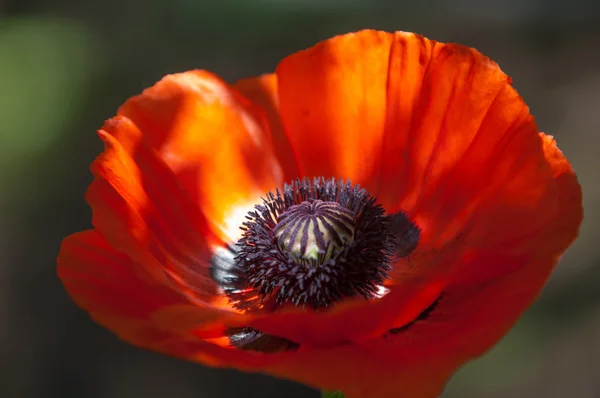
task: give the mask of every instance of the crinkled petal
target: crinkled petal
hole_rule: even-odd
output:
[[[71,235],[64,239],[58,259],[57,272],[67,291],[78,305],[89,313],[98,322],[129,342],[141,347],[154,349],[159,342],[190,339],[191,330],[204,324],[216,323],[221,319],[227,317],[229,313],[210,306],[200,307],[175,290],[141,276],[137,270],[137,266],[127,255],[117,252],[101,234],[94,230],[88,230]],[[178,322],[163,322],[169,313],[171,320],[178,318]],[[185,313],[185,317],[178,316]]]
[[[346,345],[325,349],[303,347],[297,351],[274,354],[261,354],[222,347],[197,338],[196,329],[204,323],[216,322],[225,314],[211,307],[200,308],[176,292],[162,285],[150,284],[137,274],[130,258],[123,254],[116,252],[98,232],[92,230],[74,234],[64,240],[58,260],[58,274],[66,289],[77,304],[90,313],[93,319],[115,333],[122,339],[134,345],[211,366],[232,367],[248,371],[265,373],[307,383],[318,388],[345,388],[351,395],[370,387],[379,376],[375,372],[382,357],[366,345]],[[363,373],[370,368],[372,373]]]
[[[268,117],[269,121],[268,127],[271,135],[277,159],[284,172],[284,181],[288,183],[302,176],[300,172],[296,158],[282,124],[279,111],[279,98],[277,78],[276,74],[265,74],[260,76],[239,80],[233,87],[241,92],[244,96],[263,109]]]
[[[210,276],[208,265],[212,254],[207,243],[213,235],[205,218],[178,181],[173,172],[155,150],[144,144],[142,132],[127,118],[116,117],[106,122],[99,134],[105,144],[105,150],[91,166],[95,178],[89,188],[86,196],[92,208],[94,226],[117,251],[125,253],[132,257],[138,272],[156,283],[175,284],[200,300],[209,301],[216,293],[216,287]]]
[[[141,94],[130,99],[119,109],[118,115],[127,118],[141,131],[144,144],[156,152],[174,173],[181,184],[199,207],[212,230],[226,242],[238,240],[240,234],[238,220],[259,201],[261,196],[284,182],[284,173],[275,154],[269,121],[265,110],[251,102],[236,90],[211,73],[204,71],[192,71],[167,76]]]
[[[298,161],[301,174],[308,177],[318,176],[342,178],[363,185],[373,193],[381,166],[381,147],[386,121],[386,96],[389,50],[393,37],[385,32],[370,31],[357,34],[344,35],[324,41],[309,49],[286,57],[277,67],[281,118]]]
[[[297,351],[273,354],[260,354],[221,347],[198,339],[193,333],[198,321],[210,322],[218,318],[219,312],[206,308],[202,309],[192,305],[182,296],[161,286],[150,286],[135,273],[129,259],[123,255],[115,252],[97,232],[88,231],[66,238],[59,256],[58,274],[74,300],[91,314],[94,319],[116,333],[125,340],[135,345],[211,366],[232,367],[242,370],[269,374],[302,382],[318,388],[344,390],[349,398],[383,398],[403,394],[416,398],[433,398],[441,391],[448,377],[465,361],[486,351],[512,326],[522,311],[534,300],[556,262],[556,258],[539,258],[520,265],[517,271],[487,285],[473,284],[458,285],[447,291],[440,303],[425,320],[416,322],[404,331],[356,344],[344,344],[329,348],[302,347]],[[156,320],[172,309],[172,320],[178,319],[178,328]],[[188,321],[187,332],[181,328]]]
[[[283,182],[283,173],[273,150],[271,130],[266,111],[208,72],[192,71],[166,77],[143,93],[130,99],[119,109],[118,116],[107,121],[99,133],[105,144],[105,150],[92,165],[95,178],[86,196],[92,207],[94,225],[116,249],[131,255],[154,280],[177,284],[189,294],[203,301],[214,300],[218,289],[210,277],[209,262],[215,248],[235,242],[240,236],[240,226],[245,214],[260,202],[260,197]]]
[[[537,128],[527,107],[510,84],[510,78],[493,62],[475,50],[460,45],[439,43],[411,33],[399,32],[394,33],[367,30],[335,37],[284,59],[277,68],[281,117],[303,174],[350,178],[366,187],[384,206],[388,212],[405,211],[422,229],[422,244],[428,251],[439,249],[450,241],[465,236],[467,228],[471,245],[493,247],[527,235],[549,222],[556,213],[557,194],[537,134]]]

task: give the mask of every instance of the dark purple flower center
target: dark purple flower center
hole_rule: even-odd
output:
[[[212,274],[234,306],[245,311],[274,311],[282,305],[301,306],[321,310],[344,298],[360,296],[366,299],[377,298],[390,269],[393,258],[406,256],[416,248],[421,231],[402,213],[388,215],[380,204],[363,189],[350,183],[322,178],[302,179],[285,185],[283,191],[269,192],[260,204],[250,211],[241,227],[243,234],[240,240],[230,245],[228,253],[216,255],[213,260]],[[265,335],[248,327],[231,332],[230,340],[235,347],[265,351],[275,350]]]

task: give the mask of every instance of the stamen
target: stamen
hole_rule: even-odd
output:
[[[272,311],[281,305],[311,306],[316,309],[324,308],[343,298],[361,296],[367,299],[381,298],[381,289],[389,271],[391,259],[408,255],[418,244],[420,230],[402,213],[387,216],[381,205],[363,189],[348,182],[321,178],[298,180],[267,194],[262,203],[249,213],[241,227],[243,234],[238,242],[229,246],[229,251],[216,255],[212,263],[213,276],[235,307],[244,311]]]
[[[379,288],[387,277],[393,251],[394,237],[383,209],[365,190],[348,183],[316,177],[312,182],[306,178],[284,186],[283,192],[268,193],[264,202],[247,215],[247,221],[242,225],[243,237],[235,246],[238,250],[235,258],[236,266],[230,268],[243,271],[247,289],[231,289],[225,291],[234,306],[247,311],[269,311],[285,303],[323,308],[342,298],[359,295],[369,299],[377,297]]]

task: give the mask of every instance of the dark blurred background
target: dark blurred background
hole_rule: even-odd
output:
[[[67,296],[55,274],[55,260],[62,237],[90,226],[90,212],[82,196],[91,179],[88,166],[102,148],[95,132],[123,101],[168,73],[205,67],[230,80],[272,71],[281,57],[331,36],[365,27],[413,31],[441,41],[455,41],[477,48],[501,64],[532,109],[542,131],[552,133],[577,170],[583,187],[586,216],[580,237],[564,257],[540,301],[528,311],[516,328],[489,355],[463,368],[446,389],[445,398],[497,397],[600,398],[600,246],[597,242],[600,230],[600,158],[600,3],[593,0],[508,0],[495,2],[479,0],[418,1],[332,0],[248,0],[212,1],[190,0],[153,1],[133,0],[0,0],[0,398],[92,398],[317,397],[318,393],[300,385],[263,376],[207,368],[130,347],[96,325]]]

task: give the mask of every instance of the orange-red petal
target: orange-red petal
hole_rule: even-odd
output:
[[[477,51],[463,46],[432,41],[415,34],[400,32],[392,33],[367,30],[335,37],[284,59],[277,68],[282,119],[304,176],[323,175],[350,178],[366,187],[381,201],[389,212],[404,210],[421,225],[424,240],[449,239],[467,226],[478,205],[483,202],[474,237],[494,223],[494,230],[507,233],[486,238],[489,244],[514,237],[514,231],[529,232],[545,222],[543,215],[554,212],[549,171],[544,166],[541,148],[536,140],[537,130],[526,105],[510,85],[510,79],[494,63]],[[514,228],[514,222],[523,220],[524,228]]]
[[[204,71],[192,71],[167,76],[141,94],[130,99],[120,108],[118,114],[128,119],[142,132],[144,143],[155,151],[165,162],[199,207],[211,228],[225,243],[239,238],[239,218],[255,204],[260,202],[260,196],[283,183],[283,171],[274,153],[268,118],[265,110],[251,102],[233,88],[211,73]],[[230,219],[238,212],[238,219]]]
[[[127,255],[117,252],[101,234],[94,230],[89,230],[74,234],[64,239],[58,258],[57,272],[66,289],[76,303],[88,312],[98,322],[132,344],[148,348],[155,348],[158,342],[171,340],[179,333],[178,339],[185,339],[191,328],[186,330],[177,325],[167,325],[156,320],[168,312],[181,313],[184,307],[188,310],[188,321],[193,318],[195,327],[203,323],[215,322],[224,315],[222,311],[207,306],[203,307],[193,304],[178,292],[164,285],[155,283],[144,278],[136,270],[137,266]]]
[[[266,373],[306,383],[317,388],[344,390],[349,398],[383,398],[403,393],[415,398],[434,398],[442,389],[447,379],[461,363],[484,352],[506,332],[535,297],[555,264],[556,258],[541,258],[530,262],[514,273],[485,286],[477,284],[458,286],[450,290],[428,320],[417,322],[404,332],[356,344],[347,344],[325,349],[305,347],[296,352],[262,355],[219,347],[194,338],[192,333],[177,332],[155,321],[155,313],[173,308],[176,315],[191,319],[200,319],[200,314],[204,314],[204,321],[210,321],[216,314],[189,306],[187,316],[182,309],[188,305],[184,298],[162,287],[149,286],[134,273],[128,258],[115,252],[100,235],[91,230],[66,238],[59,259],[59,276],[76,302],[91,313],[93,318],[132,344],[212,366],[235,367],[242,370]],[[189,331],[196,325],[192,321]]]
[[[257,77],[243,79],[235,83],[233,87],[241,92],[244,96],[264,110],[269,120],[268,126],[275,150],[275,155],[279,163],[283,170],[285,182],[289,182],[301,176],[296,159],[289,140],[282,123],[279,111],[279,98],[277,77],[276,74],[265,74]]]
[[[463,363],[485,352],[499,340],[513,325],[521,314],[536,297],[556,262],[556,258],[546,257],[520,263],[517,271],[486,285],[475,284],[458,286],[449,290],[428,319],[416,322],[404,331],[394,335],[390,334],[369,341],[326,348],[302,347],[296,352],[262,355],[226,349],[200,342],[168,342],[157,346],[157,350],[212,366],[234,367],[245,371],[265,373],[301,382],[320,389],[342,390],[348,398],[383,398],[406,395],[412,398],[435,398],[441,393],[448,379]]]
[[[564,155],[557,146],[555,139],[551,136],[541,133],[539,134],[543,144],[544,155],[550,166],[553,176],[557,183],[557,188],[559,199],[559,210],[555,218],[551,224],[552,228],[547,228],[544,232],[537,235],[538,240],[532,240],[532,245],[538,248],[546,246],[552,248],[558,253],[562,253],[573,243],[579,232],[579,228],[583,218],[582,195],[582,190],[574,170]]]
[[[139,274],[155,283],[176,284],[202,301],[209,301],[217,292],[208,270],[208,266],[211,254],[207,242],[211,236],[206,220],[178,182],[173,172],[155,150],[144,143],[142,133],[128,118],[116,117],[106,122],[99,134],[105,144],[105,150],[91,166],[95,178],[89,188],[86,196],[92,208],[94,226],[116,250],[127,254],[134,260],[133,265]]]
[[[389,50],[394,36],[384,32],[369,31],[340,36],[324,41],[309,49],[287,57],[277,66],[281,118],[298,161],[301,174],[308,177],[321,176],[348,179],[363,185],[373,193],[380,169],[382,144],[386,121],[386,96],[387,90]]]
[[[252,103],[236,90],[208,72],[193,71],[165,77],[155,85],[129,100],[119,109],[118,116],[107,121],[99,133],[105,144],[105,151],[92,166],[95,178],[86,196],[92,207],[94,224],[117,250],[126,252],[141,265],[140,270],[156,281],[178,284],[190,296],[205,301],[214,299],[216,288],[209,275],[208,264],[214,247],[234,242],[240,235],[239,228],[246,212],[259,202],[264,193],[282,184],[284,175],[274,152],[269,120],[265,109]]]
[[[318,388],[344,388],[352,398],[359,391],[371,390],[381,375],[375,373],[382,354],[371,350],[368,345],[345,345],[332,349],[301,348],[300,351],[265,355],[225,348],[198,339],[194,333],[199,324],[217,321],[222,314],[218,311],[210,308],[200,308],[192,304],[183,296],[164,286],[150,284],[138,275],[129,257],[115,251],[97,231],[85,231],[68,237],[64,240],[58,260],[58,274],[69,293],[77,304],[90,313],[92,318],[131,344],[212,366],[234,367],[249,371],[266,373],[307,383]],[[365,373],[367,363],[373,372]],[[362,373],[365,377],[351,377]],[[418,361],[413,361],[414,370]]]

